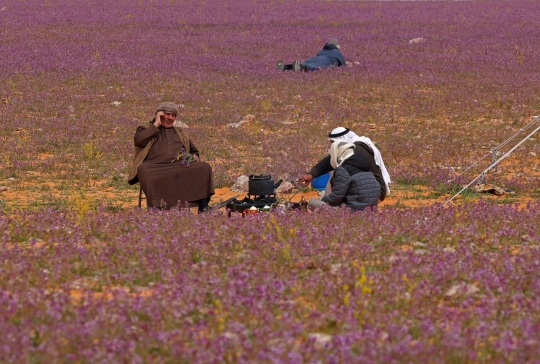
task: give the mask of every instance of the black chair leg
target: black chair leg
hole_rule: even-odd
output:
[[[141,208],[142,206],[142,201],[143,199],[146,200],[146,194],[143,198],[143,191],[141,187],[139,193],[138,207]],[[147,206],[148,208],[148,205]]]

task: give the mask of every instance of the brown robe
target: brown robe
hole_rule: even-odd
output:
[[[214,194],[213,180],[211,167],[208,163],[201,161],[190,163],[189,167],[176,163],[171,163],[186,144],[189,145],[184,148],[192,154],[199,155],[198,150],[184,130],[175,127],[165,128],[161,126],[157,129],[151,122],[138,127],[134,137],[136,152],[129,180],[130,185],[140,182],[142,189],[145,193],[148,207],[164,207],[169,208],[179,203],[191,202],[206,198]]]

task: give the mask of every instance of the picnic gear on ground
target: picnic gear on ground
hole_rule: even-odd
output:
[[[248,193],[246,197],[240,200],[236,198],[228,201],[226,207],[229,212],[229,216],[234,212],[242,213],[243,217],[249,210],[256,211],[262,211],[267,212],[278,204],[278,199],[276,189],[280,186],[283,181],[282,178],[275,183],[271,178],[271,175],[261,174],[256,175],[250,175],[248,181]]]
[[[279,187],[283,181],[283,179],[281,179],[276,183],[272,180],[270,175],[264,175],[250,175],[248,182],[248,195],[276,195],[275,189]]]
[[[320,190],[325,190],[326,186],[329,181],[330,177],[330,172],[327,173],[322,175],[312,180],[311,183],[312,188]]]

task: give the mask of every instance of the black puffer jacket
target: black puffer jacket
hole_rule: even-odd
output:
[[[354,154],[334,171],[334,176],[331,182],[333,187],[331,194],[322,198],[322,200],[332,206],[338,206],[342,203],[354,210],[363,210],[367,207],[377,205],[381,190],[380,185],[370,170],[371,166],[370,161],[361,154]]]
[[[386,194],[386,185],[383,178],[381,169],[376,163],[374,158],[374,154],[371,148],[365,144],[361,142],[355,142],[356,147],[353,153],[362,155],[370,161],[370,169],[379,183],[380,185],[380,193],[379,200],[384,201]],[[324,174],[333,170],[333,169],[330,163],[330,156],[328,155],[318,162],[308,173],[314,177],[318,177]]]

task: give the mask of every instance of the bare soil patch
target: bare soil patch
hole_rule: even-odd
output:
[[[34,181],[26,178],[22,181],[5,180],[0,182],[4,189],[0,191],[1,208],[7,211],[11,209],[31,209],[49,206],[55,207],[75,205],[84,203],[90,206],[105,205],[114,210],[138,208],[139,191],[137,186],[128,189],[121,185],[123,181],[117,181],[117,186],[110,180],[93,181],[84,185],[73,182],[68,185],[65,181],[41,180],[37,175]],[[446,203],[453,195],[443,194],[427,186],[417,185],[392,185],[392,191],[378,207],[383,208],[387,207],[414,208]],[[459,203],[485,200],[494,203],[512,203],[524,206],[530,201],[538,200],[536,196],[507,194],[503,196],[497,196],[486,194],[472,194],[465,192],[450,203]],[[294,190],[290,193],[283,193],[278,196],[286,201],[299,202],[303,196],[307,200],[313,197],[320,197],[320,191],[309,188],[302,190]],[[233,197],[242,198],[246,196],[246,192],[236,192],[227,187],[215,189],[215,194],[212,198],[211,205],[215,205]]]

